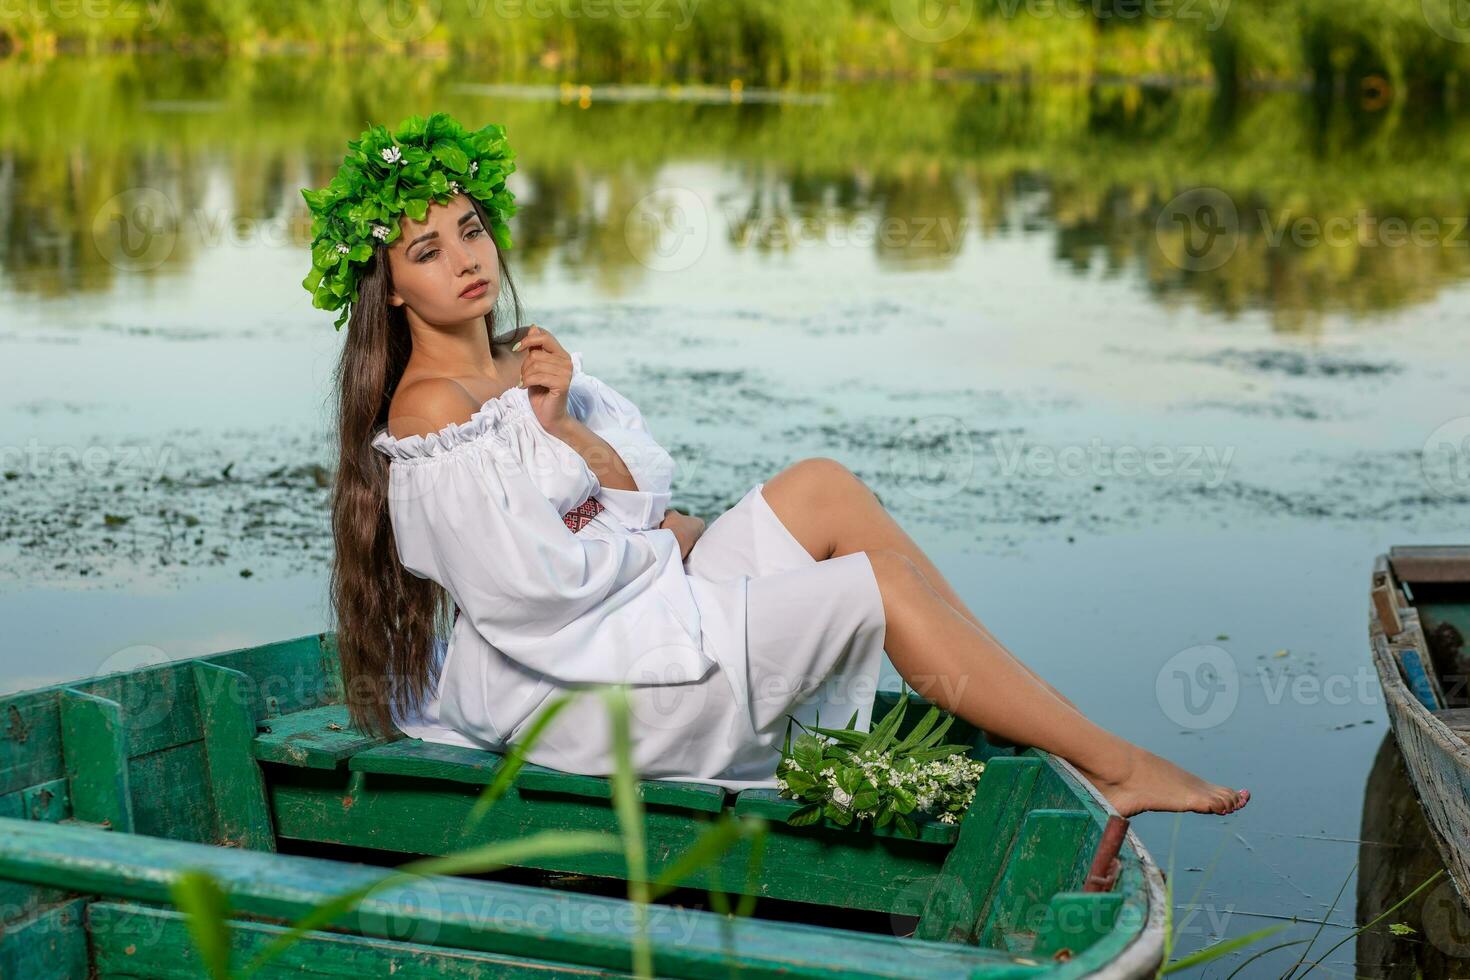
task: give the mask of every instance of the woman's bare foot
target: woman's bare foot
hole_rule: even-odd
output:
[[[1095,773],[1079,768],[1124,818],[1145,811],[1184,811],[1220,814],[1228,814],[1243,807],[1250,798],[1249,790],[1237,790],[1207,782],[1166,760],[1136,746],[1130,746],[1130,758],[1118,771],[1107,774]]]

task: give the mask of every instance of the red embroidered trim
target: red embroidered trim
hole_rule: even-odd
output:
[[[565,524],[573,532],[579,531],[605,508],[595,497],[588,497],[585,501],[565,514],[563,518]]]

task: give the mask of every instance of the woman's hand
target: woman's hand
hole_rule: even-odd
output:
[[[665,511],[665,517],[659,527],[673,530],[679,542],[681,550],[681,559],[686,559],[694,545],[705,529],[705,522],[699,518],[670,509]]]
[[[570,355],[550,332],[532,324],[526,337],[512,347],[513,351],[524,349],[528,351],[520,365],[521,380],[518,386],[528,388],[528,397],[534,412],[544,429],[553,432],[568,420],[567,399],[573,371],[573,364]]]

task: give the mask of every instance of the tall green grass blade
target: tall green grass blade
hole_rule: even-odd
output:
[[[170,887],[175,906],[186,914],[188,930],[213,980],[230,980],[230,929],[228,923],[228,901],[216,879],[204,870],[190,870],[184,872]]]
[[[652,979],[652,951],[647,929],[647,907],[650,889],[647,875],[643,804],[638,794],[632,755],[632,743],[630,729],[630,709],[626,685],[613,685],[602,690],[611,721],[613,754],[615,769],[612,779],[613,800],[622,833],[623,847],[627,868],[627,883],[629,899],[634,905],[636,930],[634,940],[634,972],[637,977]]]

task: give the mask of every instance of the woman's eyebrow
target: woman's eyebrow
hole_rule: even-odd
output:
[[[419,236],[408,243],[405,250],[420,242],[438,237],[438,231],[431,231]],[[456,223],[457,228],[476,216],[476,212],[472,208],[460,216]]]

